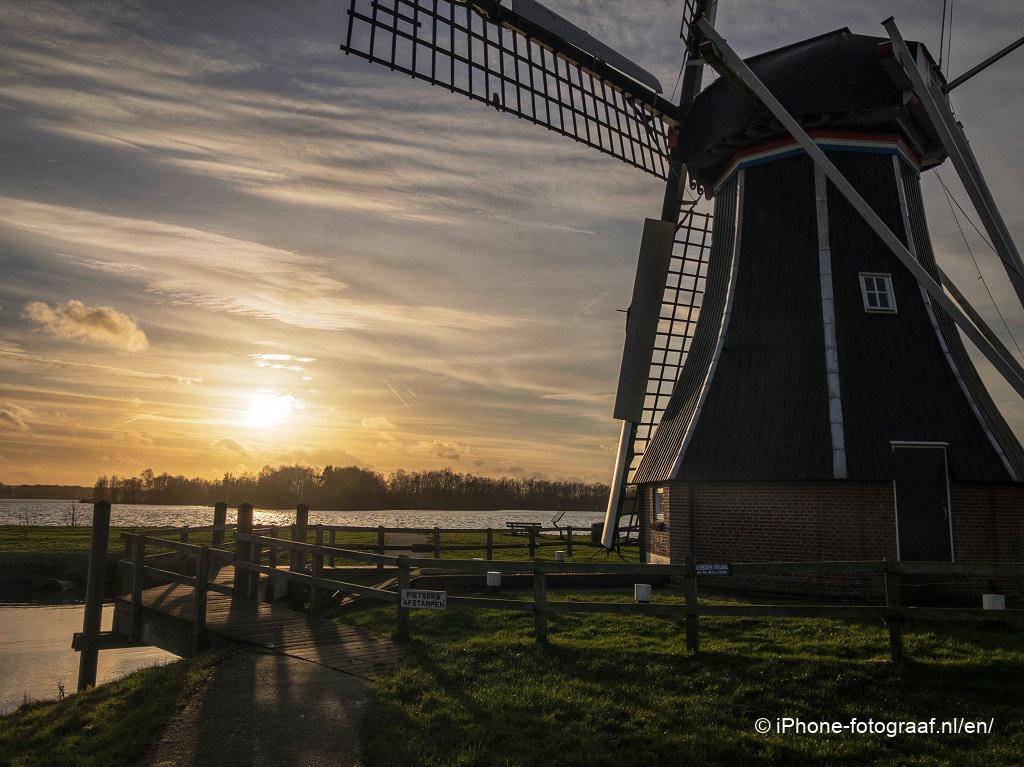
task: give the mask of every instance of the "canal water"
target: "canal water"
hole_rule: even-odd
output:
[[[469,528],[504,527],[506,521],[537,522],[549,527],[557,512],[520,510],[475,511],[413,510],[368,510],[364,511],[310,511],[310,524],[364,526]],[[91,517],[91,504],[52,500],[16,500],[2,499],[0,503],[0,525],[89,525]],[[113,504],[111,511],[111,524],[115,526],[153,526],[166,527],[211,525],[213,514],[212,507],[198,506]],[[254,522],[258,525],[284,525],[294,521],[294,510],[255,509]],[[603,513],[572,511],[565,513],[559,524],[572,526],[581,530],[589,528],[591,522],[603,521]],[[228,508],[228,523],[235,522],[235,509]]]
[[[79,654],[71,649],[72,634],[82,630],[83,605],[42,605],[0,604],[0,713],[8,713],[27,699],[34,700],[52,699],[59,696],[61,685],[68,695],[76,691]],[[140,668],[176,660],[176,656],[153,647],[105,650],[99,654],[98,683],[110,681]],[[113,614],[113,605],[106,605],[103,612],[103,630],[109,630]]]

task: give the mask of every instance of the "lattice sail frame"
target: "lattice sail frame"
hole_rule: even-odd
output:
[[[520,29],[484,16],[477,7],[446,0],[350,0],[347,34],[341,50],[479,101],[592,147],[663,179],[667,176],[669,165],[668,130],[672,123],[656,105],[664,100],[637,84],[634,92],[598,73]]]
[[[712,241],[713,203],[699,197],[685,202],[681,212],[662,301],[658,329],[653,350],[642,419],[636,427],[627,484],[631,482],[646,449],[665,411],[689,351],[699,318],[707,281]]]

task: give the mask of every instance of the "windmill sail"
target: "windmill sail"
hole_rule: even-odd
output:
[[[493,0],[350,0],[346,38],[341,50],[455,92],[581,142],[663,179],[669,170],[668,129],[678,124],[677,108],[660,95],[661,86],[651,74],[534,0],[513,0],[509,7]]]
[[[712,241],[713,218],[709,203],[696,199],[684,204],[676,232],[660,304],[657,332],[651,346],[644,351],[649,362],[646,369],[646,387],[642,410],[636,423],[627,478],[630,482],[664,413],[690,349],[700,314],[707,281]],[[629,356],[629,349],[623,355],[624,366]]]

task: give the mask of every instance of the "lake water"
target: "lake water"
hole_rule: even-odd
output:
[[[0,605],[0,713],[19,705],[26,695],[31,699],[57,698],[60,684],[69,695],[76,690],[79,655],[71,649],[72,635],[82,627],[83,605]],[[310,523],[359,526],[469,528],[503,528],[507,521],[538,522],[549,528],[554,512],[517,510],[487,511],[385,510],[381,511],[310,511]],[[91,504],[51,500],[5,500],[0,500],[0,525],[36,525],[57,526],[73,524],[88,526],[91,522]],[[213,509],[204,506],[136,505],[114,504],[111,513],[111,524],[117,526],[199,526],[213,524]],[[174,660],[176,656],[152,647],[105,650],[99,656],[98,683],[106,682],[143,667]],[[253,519],[257,525],[286,525],[294,521],[294,510],[256,509]],[[581,529],[603,519],[603,514],[592,512],[567,512],[559,523]],[[104,607],[104,630],[108,630],[114,607]],[[235,509],[228,509],[228,523],[235,522]]]
[[[361,511],[310,511],[310,523],[359,526],[468,528],[504,527],[506,521],[538,522],[549,527],[556,512],[548,511],[508,510],[490,511],[393,510]],[[0,500],[0,525],[70,525],[73,519],[78,525],[90,525],[92,504],[50,500],[5,500]],[[151,526],[166,527],[211,525],[213,520],[213,508],[204,506],[147,505],[113,504],[111,512],[111,524],[115,526]],[[284,525],[294,521],[294,510],[255,509],[254,522],[258,525]],[[559,523],[581,529],[589,528],[591,523],[603,521],[603,513],[568,511]],[[235,509],[228,508],[228,523],[235,522]]]
[[[68,695],[76,691],[77,684],[79,654],[71,649],[72,635],[82,629],[83,605],[36,606],[32,605],[0,605],[0,713],[6,713],[20,704],[26,696],[33,700],[57,698],[61,684]],[[97,683],[110,681],[140,668],[176,660],[176,656],[153,647],[104,650],[99,655]],[[110,630],[114,606],[108,605],[103,610],[103,630]]]

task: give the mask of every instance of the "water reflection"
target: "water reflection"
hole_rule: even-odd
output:
[[[376,510],[372,511],[310,511],[310,524],[362,526],[472,528],[503,528],[506,521],[537,522],[549,527],[557,512],[520,510],[474,511],[414,510]],[[91,504],[76,504],[71,501],[0,499],[0,525],[70,525],[73,518],[78,525],[88,525],[91,520]],[[198,526],[213,524],[213,508],[204,506],[147,505],[113,504],[110,523],[115,526],[149,526],[172,527],[185,525]],[[294,521],[295,509],[283,510],[255,509],[254,520],[257,525],[287,525]],[[559,523],[586,530],[592,522],[603,521],[603,512],[569,511]],[[228,523],[235,522],[235,509],[228,508]]]
[[[32,700],[57,698],[60,684],[69,695],[76,690],[78,669],[78,653],[71,649],[71,636],[82,628],[83,610],[82,605],[41,606],[35,605],[0,605],[0,712],[6,712],[20,704],[26,695]],[[98,683],[110,681],[140,668],[176,660],[177,656],[152,647],[103,650],[99,655]],[[113,614],[113,605],[107,605],[103,612],[103,630],[109,630]]]

